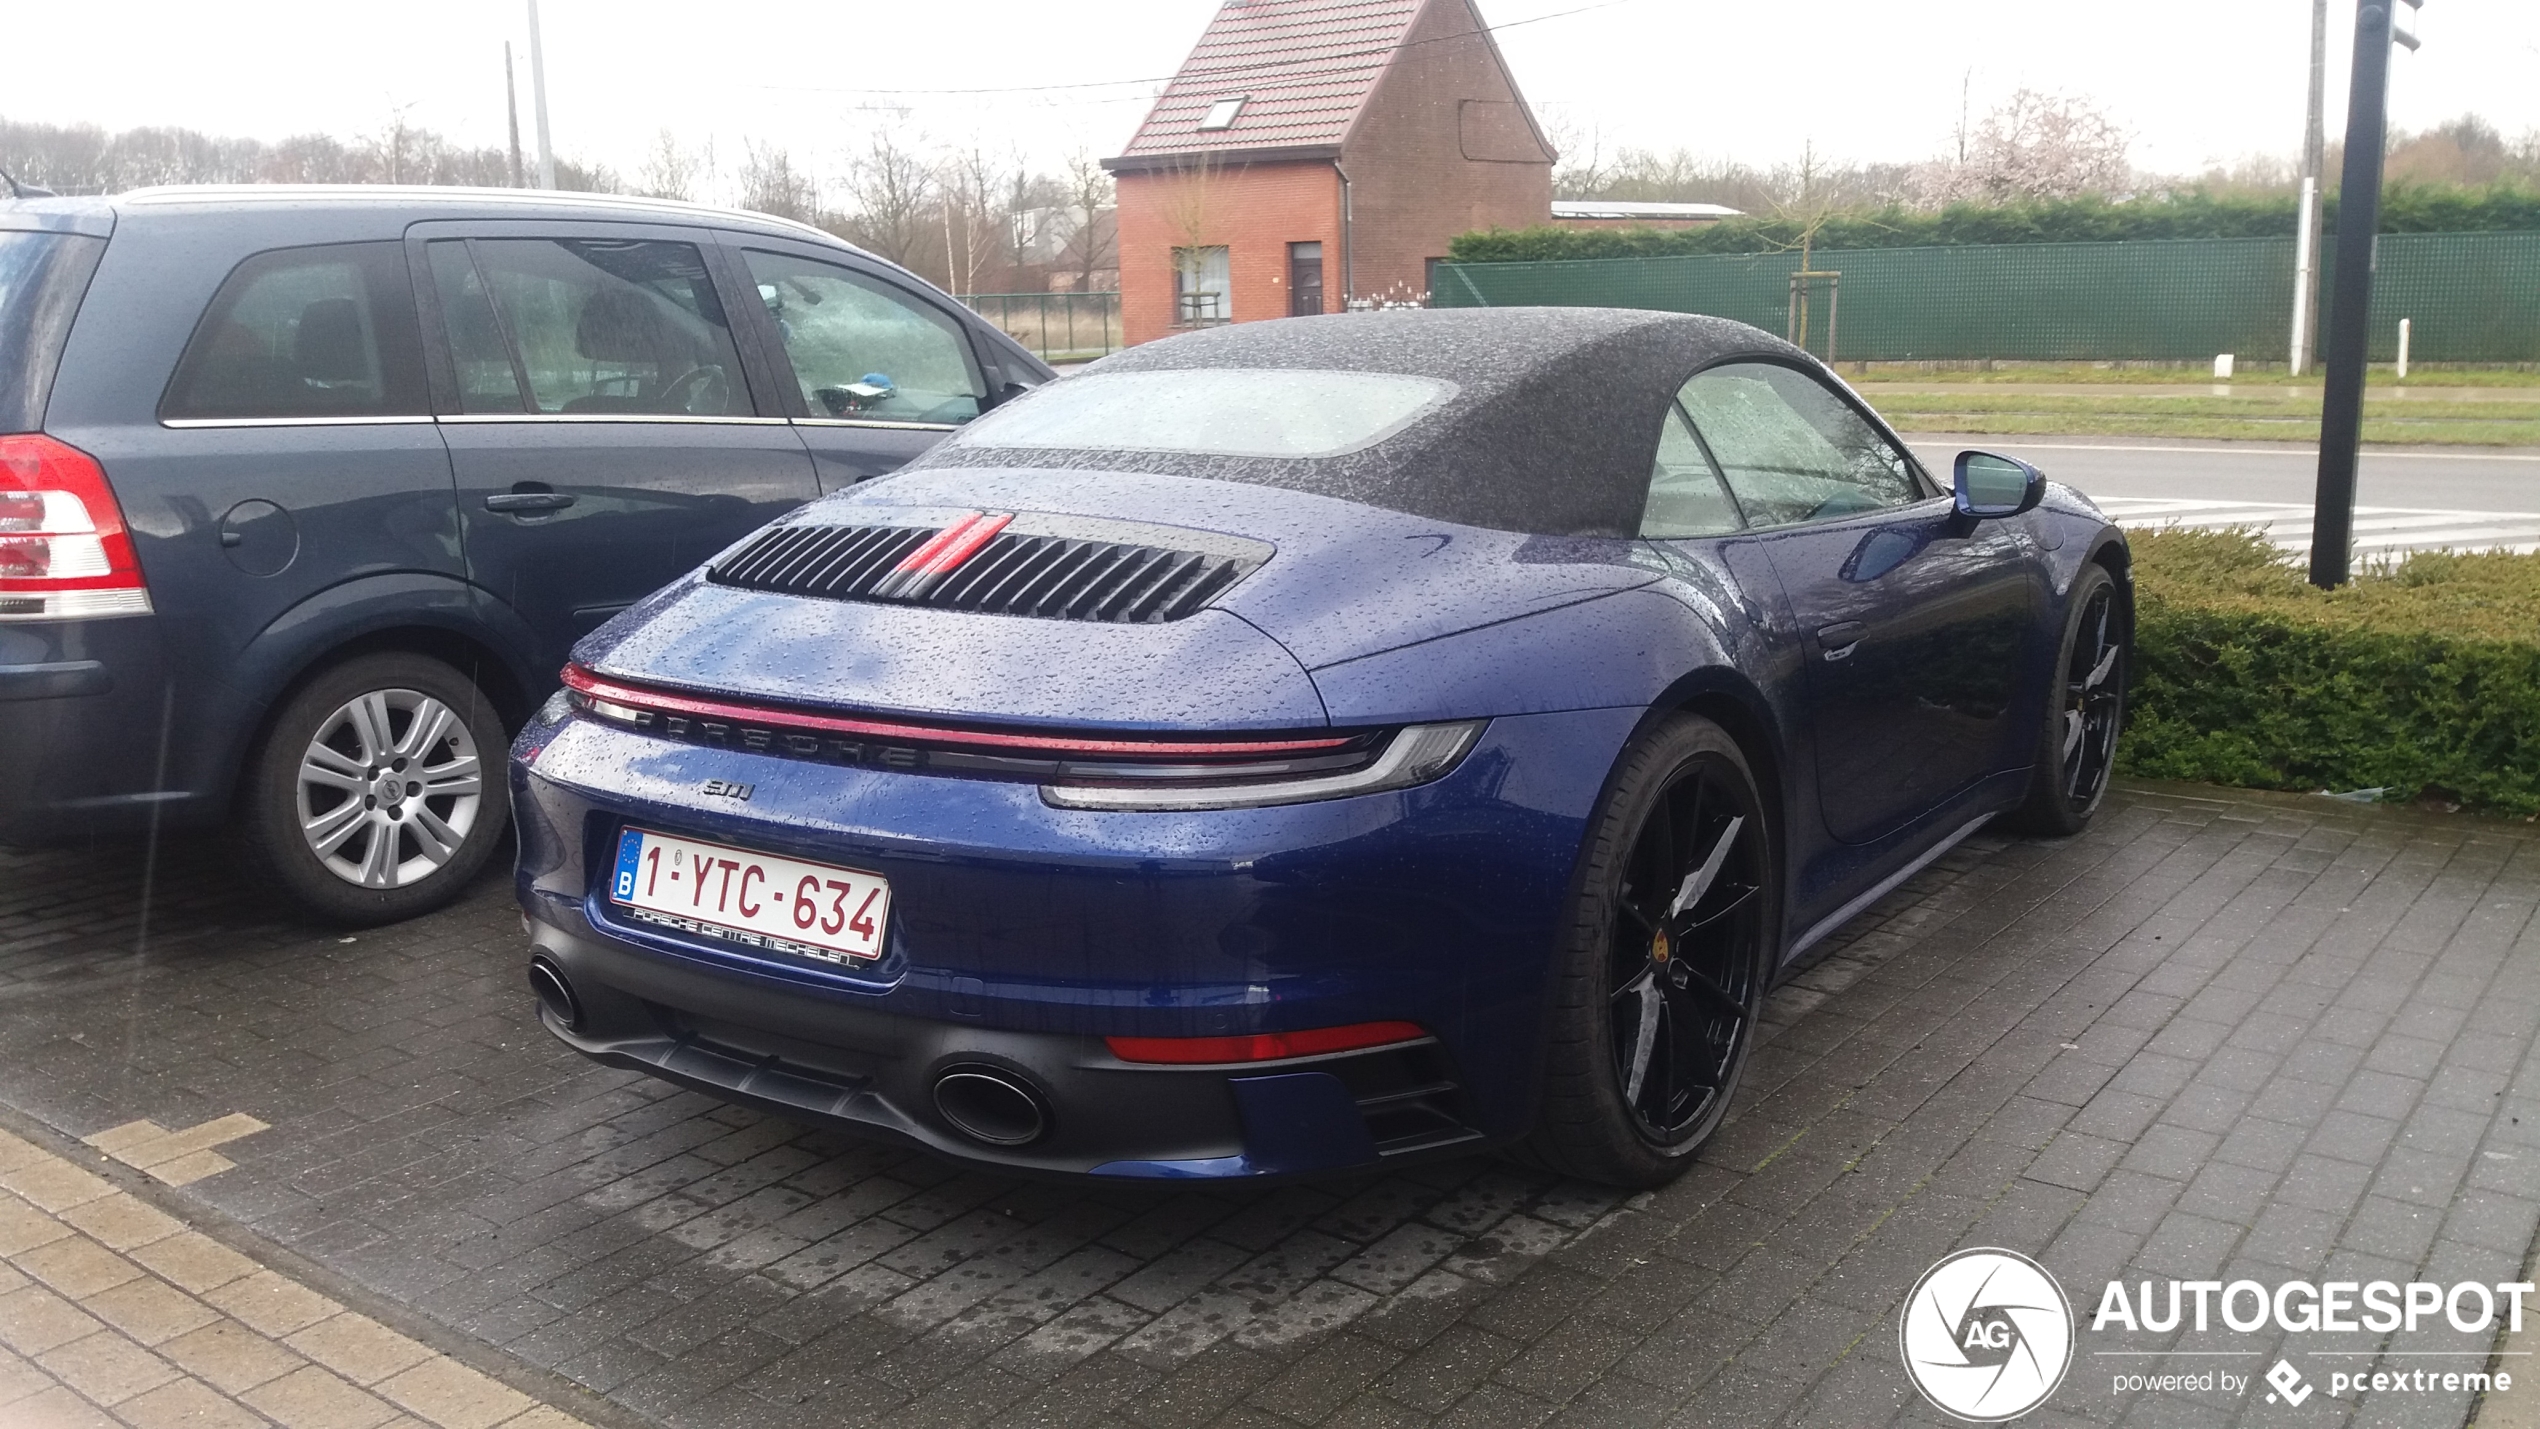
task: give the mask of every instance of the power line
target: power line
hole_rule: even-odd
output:
[[[1316,56],[1309,59],[1274,60],[1203,71],[1207,79],[1254,79],[1278,70],[1302,67],[1320,69],[1345,60],[1383,57],[1405,49],[1486,35],[1636,2],[1632,0],[1600,0],[1571,9],[1400,44],[1389,44]],[[735,88],[802,93],[956,97],[1031,94],[1115,88],[1171,82],[1181,75],[1177,73],[1111,80],[1035,85],[926,89],[880,89],[850,86],[821,86],[745,84]]]

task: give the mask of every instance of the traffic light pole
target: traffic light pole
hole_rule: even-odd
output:
[[[2326,336],[2323,404],[2310,566],[2310,583],[2327,590],[2349,580],[2361,414],[2369,335],[2368,326],[2386,135],[2387,84],[2393,34],[2392,0],[2363,0],[2358,10],[2337,224],[2338,241]]]

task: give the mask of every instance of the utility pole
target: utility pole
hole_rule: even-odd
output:
[[[509,141],[509,170],[511,186],[515,189],[525,187],[516,90],[511,42],[505,41],[504,48],[508,131]]]
[[[555,166],[549,128],[547,92],[537,0],[527,0],[534,114],[538,159],[539,187],[552,191],[556,186]]]
[[[2368,319],[2384,161],[2388,70],[2393,42],[2416,48],[2417,38],[2394,27],[2389,0],[2362,0],[2358,10],[2340,198],[2340,232],[2329,314],[2323,405],[2310,567],[2311,583],[2326,590],[2349,580],[2356,477],[2369,332]]]
[[[2300,376],[2309,367],[2317,312],[2317,255],[2321,210],[2320,182],[2324,163],[2324,101],[2328,0],[2313,0],[2308,107],[2301,169],[2300,206],[2297,222],[2296,277],[2289,366],[2290,375]]]

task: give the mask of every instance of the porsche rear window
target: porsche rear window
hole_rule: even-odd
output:
[[[1236,457],[1310,459],[1347,455],[1384,441],[1455,395],[1456,384],[1436,378],[1369,372],[1226,368],[1085,373],[1050,385],[974,423],[955,441],[963,446],[1120,451],[1153,451]]]

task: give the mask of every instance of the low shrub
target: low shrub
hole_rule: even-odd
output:
[[[2391,800],[2429,795],[2514,814],[2540,813],[2540,555],[2426,554],[2366,569],[2346,588],[2319,591],[2278,551],[2249,532],[2173,530],[2132,534],[2137,594],[2136,668],[2122,768],[2141,776],[2285,790],[2385,788]]]

